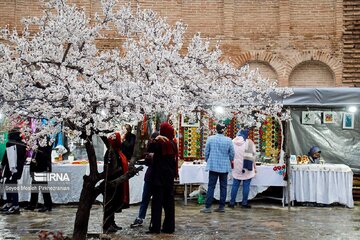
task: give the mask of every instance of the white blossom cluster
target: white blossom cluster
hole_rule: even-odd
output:
[[[21,33],[5,28],[1,30],[0,59],[0,93],[3,114],[17,121],[30,118],[45,119],[52,123],[42,127],[35,136],[54,134],[58,130],[60,122],[64,124],[63,132],[74,138],[102,134],[113,131],[120,122],[139,120],[143,119],[143,113],[149,115],[159,112],[173,115],[198,111],[204,111],[210,116],[221,118],[237,113],[238,119],[249,125],[253,124],[265,115],[276,115],[282,111],[282,105],[271,98],[270,93],[285,97],[292,93],[289,89],[278,88],[276,83],[263,78],[258,71],[250,71],[248,67],[237,69],[228,63],[218,61],[222,54],[219,44],[212,49],[209,42],[197,34],[184,47],[186,26],[182,21],[170,26],[166,20],[151,10],[136,8],[126,5],[119,8],[114,0],[102,1],[103,13],[95,15],[95,19],[89,19],[85,12],[74,5],[68,5],[65,0],[51,0],[46,2],[46,8],[42,17],[23,19],[24,29]],[[96,40],[106,37],[105,33],[110,30],[116,32],[116,38],[122,45],[122,49],[102,50],[96,47]],[[215,106],[222,106],[226,109],[222,116],[217,116],[214,110]],[[28,30],[31,25],[37,26],[39,30],[35,33]]]

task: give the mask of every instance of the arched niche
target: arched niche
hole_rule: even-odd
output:
[[[272,81],[277,81],[278,79],[277,73],[276,72],[271,65],[266,62],[262,61],[249,61],[245,64],[248,64],[250,69],[250,70],[254,70],[258,69],[261,75],[265,78],[267,78]]]
[[[335,76],[333,72],[328,65],[320,61],[311,60],[309,61],[305,61],[300,63],[293,68],[289,77],[289,86],[294,87],[330,87],[335,86]]]

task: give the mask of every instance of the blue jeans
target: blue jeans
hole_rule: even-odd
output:
[[[205,206],[206,208],[210,208],[211,207],[214,195],[214,191],[217,181],[218,177],[219,178],[220,188],[220,197],[219,208],[224,208],[227,194],[227,179],[228,173],[221,173],[210,171],[209,172],[209,178],[208,187]]]
[[[146,181],[144,183],[142,197],[141,205],[140,206],[138,218],[145,219],[146,214],[149,203],[152,195],[151,184],[150,182]]]
[[[246,179],[248,180],[242,180],[243,182],[243,192],[242,205],[248,205],[248,199],[250,188],[251,179]],[[230,204],[233,205],[235,204],[235,202],[238,191],[241,182],[242,181],[234,178],[231,192],[231,197]]]

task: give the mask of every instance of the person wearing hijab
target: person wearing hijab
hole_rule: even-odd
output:
[[[238,131],[237,136],[233,140],[233,142],[235,153],[233,164],[233,169],[232,173],[233,179],[233,183],[231,191],[231,199],[228,206],[231,208],[234,208],[237,194],[241,181],[243,181],[242,201],[241,208],[252,208],[248,203],[248,199],[250,188],[251,179],[255,176],[256,160],[256,148],[254,142],[248,138],[249,129],[243,129]]]
[[[136,135],[132,133],[132,126],[128,124],[126,124],[125,127],[126,132],[124,136],[122,136],[122,141],[121,150],[126,157],[128,161],[132,161],[131,160],[134,150],[136,139]]]
[[[6,151],[3,157],[1,164],[1,168],[4,172],[3,171],[3,176],[5,179],[5,185],[10,184],[16,186],[18,181],[22,175],[23,169],[26,159],[26,144],[22,140],[20,134],[20,130],[17,126],[9,132],[8,137],[8,141],[6,144]],[[6,192],[7,202],[3,207],[1,211],[7,214],[20,214],[19,202],[18,201],[19,198],[17,190],[9,192]]]
[[[106,183],[104,198],[104,210],[103,229],[105,233],[112,233],[123,228],[118,226],[115,223],[114,216],[115,212],[121,212],[122,209],[129,207],[129,182],[127,181],[117,184],[111,184],[111,182],[121,176],[128,171],[128,162],[126,156],[122,153],[121,148],[121,134],[117,132],[112,134],[108,138],[109,147],[105,154],[104,159],[105,166],[104,169],[106,175],[105,179]]]
[[[32,186],[47,186],[47,181],[41,182],[35,181],[35,176],[34,178],[35,173],[51,172],[52,168],[51,159],[52,146],[48,144],[45,146],[38,146],[38,148],[34,154],[33,159],[30,163],[30,173],[32,177]],[[52,211],[52,201],[51,196],[49,191],[42,191],[41,190],[44,202],[44,206],[38,211],[40,212]],[[38,197],[40,189],[39,190],[32,192],[30,198],[29,205],[24,208],[26,210],[35,210],[38,203]]]
[[[147,168],[144,178],[144,183],[141,202],[138,215],[134,221],[130,226],[132,228],[140,226],[142,226],[144,220],[146,215],[147,209],[151,199],[152,195],[151,182],[152,166],[154,151],[153,149],[155,145],[156,141],[156,136],[157,138],[159,134],[158,132],[154,132],[151,136],[149,142],[147,146],[147,150],[144,157]],[[167,137],[166,140],[168,140]]]
[[[154,151],[152,168],[151,181],[153,195],[151,207],[151,221],[148,233],[155,234],[162,232],[172,234],[175,230],[175,215],[174,192],[174,180],[177,175],[177,161],[178,151],[176,143],[174,140],[174,129],[167,121],[160,124],[160,135],[156,138],[156,142],[154,146]],[[162,208],[164,210],[165,216],[161,227]],[[168,141],[158,140],[160,136],[165,137],[169,140]]]
[[[320,163],[320,159],[321,151],[319,147],[315,146],[311,147],[311,148],[308,153],[309,160],[311,164],[318,164]]]

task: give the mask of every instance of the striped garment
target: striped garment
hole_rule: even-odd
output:
[[[207,140],[205,151],[205,160],[207,163],[206,170],[212,171],[220,173],[224,173],[231,172],[231,167],[230,163],[234,158],[234,148],[231,138],[227,137],[222,134],[215,134],[217,135],[210,136]]]

